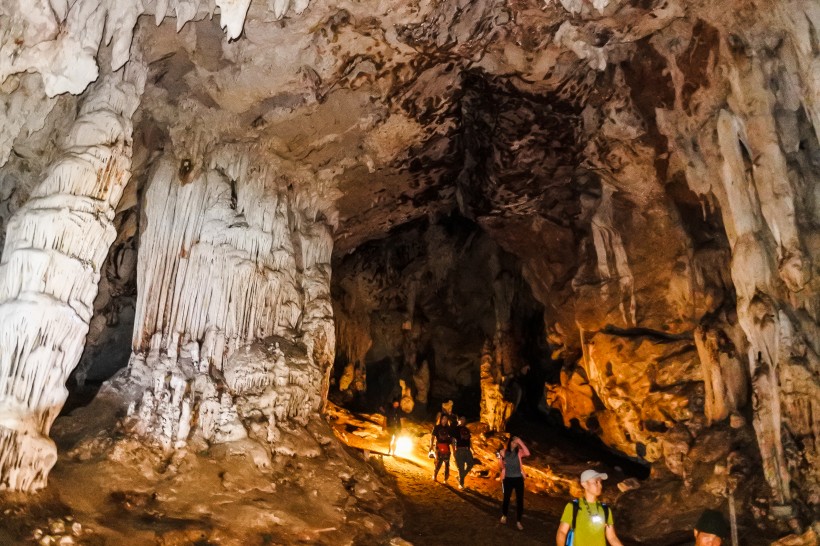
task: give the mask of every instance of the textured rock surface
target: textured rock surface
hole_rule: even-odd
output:
[[[291,183],[282,182],[274,162],[256,167],[242,148],[215,149],[207,168],[193,169],[191,160],[159,159],[144,195],[145,222],[141,237],[133,352],[127,376],[143,390],[142,401],[134,410],[138,433],[151,435],[167,448],[185,442],[192,423],[198,423],[204,440],[222,442],[248,435],[238,419],[260,411],[268,422],[262,440],[270,443],[279,438],[278,422],[287,419],[305,420],[320,409],[325,368],[331,360],[334,340],[329,297],[330,226],[313,223],[320,210]],[[257,351],[250,357],[253,342],[275,336],[288,346],[288,356],[272,340],[269,357]]]
[[[2,424],[0,428],[0,489],[35,490],[45,486],[48,473],[56,460],[56,449],[47,434],[67,396],[65,384],[69,374],[80,359],[101,269],[108,247],[116,235],[112,222],[115,207],[130,176],[131,142],[131,117],[138,105],[145,81],[145,66],[136,63],[116,73],[104,75],[88,92],[81,104],[78,115],[60,148],[61,152],[24,205],[16,211],[7,228],[0,275],[0,336],[3,340],[0,361]]]
[[[422,362],[427,361],[431,397],[449,397],[462,386],[478,385],[482,346],[488,337],[502,374],[522,368],[519,326],[529,320],[507,304],[520,274],[543,309],[543,332],[562,368],[549,370],[548,398],[565,420],[600,436],[612,447],[651,464],[656,475],[679,478],[681,486],[714,491],[732,475],[730,463],[715,460],[692,476],[689,451],[753,431],[759,451],[749,454],[750,476],[765,476],[766,487],[745,494],[768,498],[772,506],[753,512],[767,525],[772,514],[807,522],[818,518],[820,437],[820,334],[818,330],[820,127],[820,9],[810,0],[703,2],[603,0],[343,3],[306,6],[306,2],[156,2],[143,8],[90,0],[67,4],[39,2],[29,8],[6,5],[0,73],[6,97],[0,159],[6,158],[1,213],[7,242],[14,237],[6,219],[25,204],[54,147],[41,145],[64,121],[74,99],[54,96],[63,91],[81,93],[105,63],[117,67],[138,52],[152,67],[138,117],[140,176],[145,185],[139,246],[134,353],[177,366],[188,344],[218,371],[239,348],[274,334],[301,345],[323,382],[312,394],[322,396],[329,382],[335,332],[351,367],[350,383],[371,393],[379,381],[363,364],[388,359],[418,397],[426,390]],[[430,242],[413,226],[458,214],[467,218],[511,258],[499,269],[486,260],[476,278],[483,304],[459,312],[459,333],[472,326],[475,334],[432,342],[422,309],[437,286],[452,284],[451,256],[465,244],[456,238],[429,253],[416,251],[402,237]],[[331,243],[341,274],[335,331],[330,319],[329,273]],[[177,231],[155,231],[150,219],[164,216]],[[275,228],[290,233],[279,255]],[[89,322],[93,293],[83,299]]]

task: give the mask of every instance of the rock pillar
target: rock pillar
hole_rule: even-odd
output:
[[[116,232],[112,224],[116,206],[130,177],[132,145],[132,116],[137,108],[144,85],[146,70],[143,64],[132,63],[116,73],[105,75],[87,90],[76,120],[61,146],[61,152],[27,202],[14,216],[8,226],[0,271],[0,489],[32,491],[45,487],[48,474],[56,459],[56,448],[47,435],[67,396],[66,380],[80,359],[92,314],[101,268]]]

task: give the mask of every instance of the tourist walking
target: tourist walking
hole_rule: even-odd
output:
[[[444,482],[447,482],[449,475],[449,467],[451,452],[452,434],[452,430],[449,419],[446,415],[441,415],[438,423],[433,429],[431,439],[430,451],[435,453],[435,467],[432,480],[436,481],[438,473],[442,465],[444,465]]]
[[[500,451],[499,456],[503,494],[501,523],[505,524],[507,520],[507,514],[512,494],[515,490],[516,498],[516,525],[519,530],[523,530],[522,520],[524,504],[524,477],[522,460],[531,454],[520,438],[510,436],[505,448]]]
[[[394,399],[392,403],[385,412],[385,427],[387,432],[390,437],[388,455],[395,455],[396,444],[402,428],[401,419],[401,412],[399,399]]]
[[[464,489],[465,479],[474,465],[474,461],[471,448],[471,433],[469,429],[466,425],[466,420],[463,416],[458,418],[457,425],[454,431],[455,457],[458,474],[459,489]]]
[[[607,474],[588,469],[583,472],[580,477],[580,482],[584,492],[582,497],[567,504],[562,515],[556,537],[556,546],[606,546],[608,541],[609,546],[623,546],[615,532],[612,512],[607,505],[598,501],[602,491],[602,481],[607,479]]]

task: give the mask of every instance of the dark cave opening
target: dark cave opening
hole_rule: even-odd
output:
[[[535,300],[523,275],[520,260],[502,250],[480,226],[456,213],[431,223],[427,218],[396,228],[384,239],[368,242],[345,256],[334,256],[332,291],[337,327],[337,349],[328,399],[354,412],[378,413],[402,396],[401,381],[414,402],[408,417],[418,423],[431,423],[445,401],[453,401],[453,413],[477,422],[481,416],[481,386],[479,370],[483,350],[498,339],[496,305],[498,297],[492,285],[504,278],[511,288],[509,303],[510,325],[501,332],[519,370],[520,399],[507,424],[507,431],[549,445],[573,444],[572,450],[622,469],[628,475],[643,479],[649,476],[649,466],[638,459],[623,456],[607,446],[591,432],[578,426],[565,428],[559,411],[546,405],[544,385],[558,383],[564,360],[554,360],[545,334],[544,306]],[[425,384],[413,382],[423,366],[430,372],[427,395],[418,396]]]

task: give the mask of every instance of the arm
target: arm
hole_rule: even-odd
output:
[[[559,525],[558,530],[556,536],[556,546],[565,546],[566,540],[567,535],[570,529],[570,525],[562,521]]]
[[[531,454],[530,453],[528,449],[520,439],[517,439],[517,443],[519,447],[519,457],[522,458],[527,457]]]
[[[607,539],[610,546],[623,546],[623,545],[617,536],[615,532],[614,525],[607,525],[605,533]]]
[[[500,456],[498,460],[498,468],[500,472],[499,480],[503,480],[504,479],[505,471],[505,465],[504,460],[505,450],[501,449],[499,453]]]

